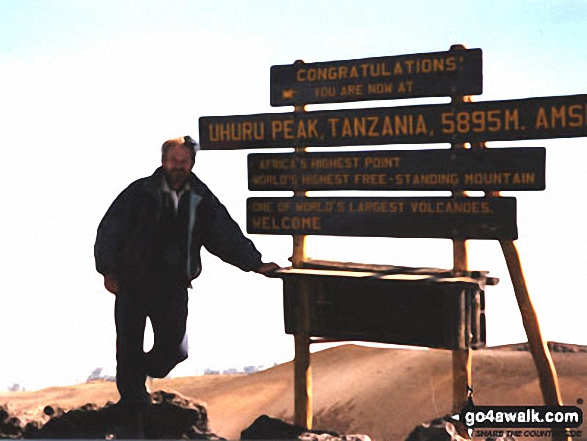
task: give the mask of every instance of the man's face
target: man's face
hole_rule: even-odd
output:
[[[162,161],[162,165],[167,177],[168,182],[170,186],[175,189],[181,187],[188,177],[194,165],[194,162],[189,151],[186,147],[179,145],[170,148]]]

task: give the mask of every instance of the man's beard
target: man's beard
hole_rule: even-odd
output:
[[[168,176],[169,182],[172,186],[177,187],[175,186],[180,186],[186,181],[189,174],[189,173],[183,170],[172,170],[172,171],[168,173]]]

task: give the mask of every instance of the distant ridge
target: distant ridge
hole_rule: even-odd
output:
[[[565,343],[549,341],[547,343],[548,348],[551,352],[564,353],[587,353],[587,346],[574,344]],[[524,343],[520,343],[508,344],[496,346],[488,347],[483,349],[498,350],[526,351],[530,350],[528,341]]]

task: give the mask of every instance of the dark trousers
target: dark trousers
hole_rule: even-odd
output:
[[[117,376],[117,386],[122,401],[132,406],[145,404],[150,400],[145,385],[146,377],[164,378],[179,363],[187,358],[187,342],[186,325],[188,310],[188,296],[186,288],[175,283],[160,280],[152,283],[129,286],[122,284],[116,298],[115,307]],[[154,347],[146,354],[143,349],[146,317],[150,318],[154,336]]]

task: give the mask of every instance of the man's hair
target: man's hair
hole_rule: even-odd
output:
[[[195,161],[196,152],[200,150],[199,145],[196,141],[189,136],[185,136],[177,138],[171,139],[164,142],[161,149],[162,155],[162,160],[165,160],[167,154],[170,148],[177,146],[183,146],[187,148],[190,152],[193,161]]]

